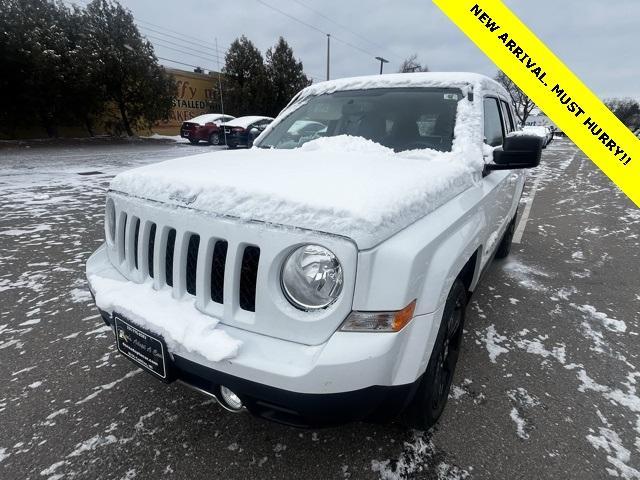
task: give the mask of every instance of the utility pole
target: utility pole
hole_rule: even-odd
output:
[[[223,94],[220,67],[220,63],[219,58],[217,37],[215,37],[215,44],[217,60],[218,76],[218,82],[219,92],[220,98],[221,112],[224,116],[224,109]],[[226,145],[226,133],[224,123],[226,122],[222,122],[222,128],[224,140],[224,144]]]
[[[327,49],[326,70],[326,80],[328,81],[330,78],[330,34],[327,33]]]
[[[378,73],[382,74],[383,72],[383,65],[384,63],[388,63],[388,60],[382,57],[378,56],[379,57],[375,57],[375,59],[380,61],[380,72]]]

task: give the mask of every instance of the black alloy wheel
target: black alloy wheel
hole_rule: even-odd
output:
[[[426,371],[419,381],[421,381],[411,402],[402,415],[402,421],[409,427],[426,430],[432,427],[443,413],[448,397],[461,347],[467,300],[466,288],[460,279],[456,279],[448,295],[438,333]]]

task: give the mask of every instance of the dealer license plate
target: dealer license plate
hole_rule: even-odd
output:
[[[164,380],[167,380],[167,370],[166,347],[162,339],[144,331],[118,316],[114,314],[116,339],[118,350],[132,361],[141,367]]]

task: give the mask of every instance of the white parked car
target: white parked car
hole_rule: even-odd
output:
[[[90,287],[105,322],[114,328],[118,349],[133,362],[165,382],[179,380],[215,398],[230,411],[247,411],[267,419],[300,427],[335,424],[357,419],[390,419],[399,415],[411,426],[427,429],[443,412],[460,349],[467,302],[493,257],[508,255],[524,178],[523,168],[538,166],[541,152],[540,138],[514,135],[515,125],[506,90],[488,77],[466,73],[415,73],[352,78],[314,84],[302,91],[259,137],[251,149],[235,152],[215,152],[153,164],[122,173],[113,180],[107,196],[105,220],[106,242],[89,258],[86,268]],[[300,126],[313,126],[302,136]]]
[[[542,148],[544,148],[551,143],[554,137],[554,131],[549,126],[537,125],[529,125],[522,128],[523,133],[527,135],[531,135],[536,136],[542,138]]]

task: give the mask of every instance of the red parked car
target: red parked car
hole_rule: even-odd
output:
[[[224,135],[221,127],[224,123],[234,119],[235,117],[227,115],[213,113],[211,114],[206,114],[195,117],[187,121],[183,122],[180,132],[181,138],[187,138],[192,144],[196,144],[202,140],[206,141],[211,145],[219,145],[224,144]]]

